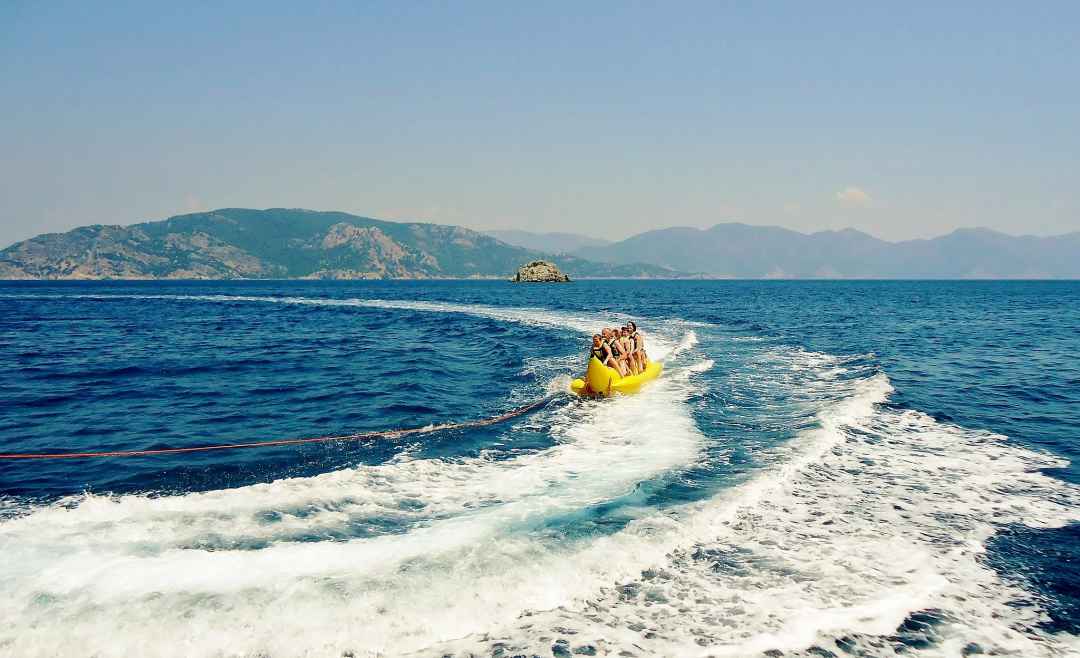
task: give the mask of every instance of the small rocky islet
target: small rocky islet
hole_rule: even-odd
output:
[[[557,266],[552,263],[541,260],[537,260],[528,263],[519,268],[514,276],[511,280],[513,282],[525,282],[529,283],[538,282],[552,282],[561,283],[570,281],[569,276],[559,270]]]

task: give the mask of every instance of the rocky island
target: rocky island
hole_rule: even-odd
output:
[[[553,264],[546,261],[539,260],[533,261],[519,268],[516,274],[511,280],[513,282],[569,282],[570,278]]]

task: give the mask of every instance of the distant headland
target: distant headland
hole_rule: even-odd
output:
[[[556,256],[506,243],[485,234],[462,227],[418,222],[391,222],[344,213],[291,209],[261,210],[230,208],[126,226],[92,225],[61,233],[41,235],[0,250],[0,279],[373,279],[508,278],[522,263],[545,258],[579,278],[679,278],[687,274],[656,265],[599,263],[568,255]]]

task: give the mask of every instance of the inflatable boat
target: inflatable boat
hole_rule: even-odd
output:
[[[643,373],[623,377],[613,368],[603,365],[597,358],[592,357],[590,361],[584,378],[574,379],[571,385],[571,390],[579,395],[593,397],[609,397],[617,393],[633,393],[638,391],[643,384],[659,377],[662,371],[662,364],[657,361],[650,361]]]

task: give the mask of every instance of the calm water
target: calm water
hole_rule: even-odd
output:
[[[0,655],[23,656],[571,655],[942,655],[1068,656],[1080,649],[1080,282],[580,282],[567,286],[515,286],[500,282],[0,283],[0,452],[122,450],[323,435],[483,418],[552,394],[546,407],[501,425],[370,442],[91,461],[0,462]],[[638,321],[666,375],[640,395],[601,402],[573,400],[563,392],[582,367],[588,333],[631,316]]]

